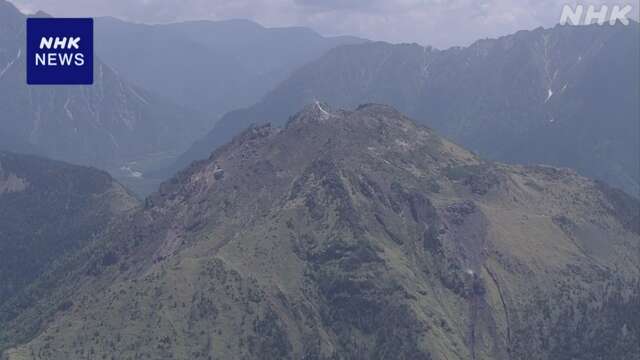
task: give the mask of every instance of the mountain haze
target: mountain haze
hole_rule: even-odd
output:
[[[216,120],[226,112],[253,104],[279,83],[287,78],[293,70],[317,58],[330,49],[340,45],[361,43],[365,40],[349,37],[323,37],[309,29],[293,27],[287,28],[266,28],[247,20],[209,21],[196,21],[159,25],[150,25],[129,23],[113,18],[97,18],[96,23],[96,51],[106,62],[114,67],[124,76],[143,88],[152,90],[176,103],[203,113]]]
[[[580,176],[573,171],[539,166],[526,167],[488,162],[442,138],[387,106],[363,105],[352,111],[335,110],[318,102],[290,119],[283,128],[264,126],[248,129],[162,186],[139,211],[102,232],[91,251],[69,262],[67,275],[52,289],[51,298],[73,300],[48,320],[36,337],[3,352],[6,359],[245,359],[517,359],[546,360],[628,359],[640,357],[640,290],[638,202],[624,193]],[[35,312],[26,311],[7,326],[19,333]],[[42,297],[36,307],[49,310],[56,305]]]
[[[117,169],[133,161],[161,163],[187,148],[194,139],[211,126],[213,122],[185,108],[173,105],[164,99],[131,84],[99,59],[94,60],[94,86],[28,86],[26,82],[25,45],[26,17],[8,2],[0,0],[0,87],[0,149],[33,153],[78,164],[97,166],[109,170]]]
[[[179,169],[194,160],[202,158],[250,124],[272,122],[282,125],[289,113],[314,100],[326,101],[337,106],[350,108],[367,101],[391,104],[456,142],[491,159],[517,163],[540,163],[575,168],[582,174],[603,180],[632,194],[640,194],[639,134],[640,130],[639,97],[640,25],[632,21],[629,26],[558,26],[554,28],[525,31],[497,39],[481,40],[468,47],[442,50],[411,44],[393,45],[379,42],[339,47],[300,69],[254,106],[227,114],[208,135],[199,141],[179,159],[173,170]]]

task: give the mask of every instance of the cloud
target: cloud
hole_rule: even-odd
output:
[[[295,0],[294,2],[301,7],[305,7],[321,11],[350,10],[356,10],[365,11],[376,7],[375,6],[380,1],[370,0]]]
[[[40,9],[57,16],[113,16],[135,22],[159,23],[199,19],[219,20],[233,18],[247,18],[268,26],[308,26],[326,35],[350,34],[377,40],[396,42],[416,42],[441,48],[456,45],[466,45],[479,38],[494,37],[540,26],[553,26],[559,21],[562,7],[566,4],[575,4],[577,0],[13,0],[19,8],[33,12]],[[586,4],[631,4],[637,13],[640,9],[640,0],[593,0],[580,3]]]

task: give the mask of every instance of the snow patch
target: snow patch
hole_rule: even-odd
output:
[[[69,106],[70,102],[71,102],[71,98],[68,98],[65,103],[64,105],[64,109],[66,113],[66,114],[69,118],[69,119],[73,120],[74,119],[73,115],[68,106]],[[77,133],[77,128],[76,131]]]
[[[141,178],[143,177],[143,173],[139,171],[134,170],[129,166],[123,166],[119,169],[122,171],[126,173],[128,177],[137,178]]]
[[[325,118],[328,118],[332,116],[331,114],[324,109],[321,105],[319,101],[315,101],[315,104],[323,115],[324,115]]]
[[[21,55],[21,49],[18,49],[18,51],[16,57],[12,60],[1,70],[0,71],[0,80],[4,75],[13,65],[20,57]]]
[[[109,138],[114,146],[117,148],[119,148],[119,145],[112,133],[108,132]]]
[[[12,193],[21,192],[25,190],[29,184],[25,179],[19,177],[14,174],[10,174],[4,178],[0,178],[0,195],[7,193]]]
[[[466,269],[465,271],[468,275],[472,276],[476,274],[475,273],[472,269]]]
[[[426,47],[423,47],[423,61],[422,72],[421,72],[423,79],[427,79],[429,77],[431,64],[428,60],[428,52]]]
[[[133,87],[129,86],[127,86],[130,92],[136,97],[143,103],[148,105],[149,104],[147,100],[136,91]]]

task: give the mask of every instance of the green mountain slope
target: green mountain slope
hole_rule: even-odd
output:
[[[183,171],[147,200],[145,208],[101,234],[99,246],[72,261],[64,281],[59,282],[50,297],[72,299],[72,303],[52,316],[37,337],[3,352],[7,359],[390,359],[554,359],[628,359],[640,356],[640,315],[638,201],[571,171],[547,167],[523,167],[488,162],[443,139],[388,107],[368,104],[353,111],[334,110],[318,102],[292,118],[283,129],[267,126],[248,129],[204,160]],[[10,325],[17,329],[34,313],[27,311]],[[51,308],[44,298],[36,306]]]
[[[31,156],[0,152],[0,310],[0,324],[4,325],[25,307],[30,306],[32,299],[23,296],[33,284],[57,262],[91,242],[94,236],[106,228],[111,219],[124,213],[137,205],[137,201],[105,172]],[[0,344],[6,328],[0,325]]]

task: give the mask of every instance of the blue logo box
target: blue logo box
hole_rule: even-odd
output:
[[[27,18],[27,84],[32,85],[93,85],[93,19],[89,18]]]

